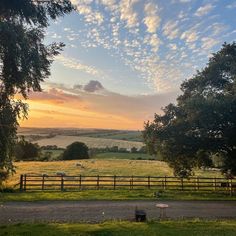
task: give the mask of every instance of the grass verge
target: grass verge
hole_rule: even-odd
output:
[[[123,236],[127,235],[134,236],[162,236],[166,235],[171,236],[194,236],[198,235],[205,236],[205,235],[210,236],[229,236],[236,235],[236,220],[218,221],[211,221],[194,220],[190,221],[163,221],[157,222],[139,223],[122,221],[120,222],[115,221],[113,222],[106,222],[99,224],[84,224],[80,223],[74,224],[27,224],[5,225],[0,226],[0,235],[28,235],[41,236],[45,235],[50,236],[61,236],[74,235],[87,236],[91,235],[102,236]]]
[[[82,190],[84,191],[68,192],[48,192],[44,191],[36,192],[24,192],[4,193],[0,193],[0,202],[13,201],[42,201],[63,200],[67,201],[72,200],[153,200],[157,199],[162,200],[236,200],[236,196],[230,196],[230,194],[213,192],[209,193],[205,192],[196,192],[174,191],[166,191],[162,192],[158,198],[154,196],[155,190]]]

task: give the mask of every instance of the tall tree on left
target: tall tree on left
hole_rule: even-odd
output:
[[[49,26],[50,20],[54,20],[61,16],[70,13],[74,8],[69,0],[1,0],[0,3],[0,183],[5,178],[14,170],[12,162],[12,157],[14,145],[17,138],[17,134],[18,120],[27,116],[28,105],[20,99],[16,99],[16,94],[26,100],[31,91],[41,91],[40,83],[50,76],[50,67],[55,56],[58,55],[64,45],[63,43],[53,43],[47,46],[43,42],[45,33],[45,29]]]

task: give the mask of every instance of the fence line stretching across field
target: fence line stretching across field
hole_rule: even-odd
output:
[[[48,190],[65,191],[75,190],[92,189],[131,189],[129,190],[138,189],[173,190],[204,191],[220,191],[229,192],[232,196],[232,194],[236,189],[236,179],[217,178],[203,177],[191,177],[187,179],[167,176],[120,176],[116,175],[112,176],[99,175],[93,176],[86,176],[80,175],[76,176],[58,175],[45,175],[47,174],[39,175],[25,174],[20,176],[20,191]]]

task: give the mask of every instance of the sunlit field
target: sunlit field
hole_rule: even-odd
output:
[[[104,148],[108,147],[117,146],[120,148],[125,148],[130,150],[133,147],[137,147],[135,148],[139,149],[144,145],[142,142],[138,142],[121,140],[110,139],[100,138],[87,137],[73,136],[66,136],[61,135],[50,138],[47,138],[35,141],[41,146],[52,145],[56,145],[59,147],[64,148],[72,143],[77,141],[85,143],[88,147],[93,148]]]
[[[15,162],[14,164],[16,168],[16,173],[10,177],[7,184],[11,186],[19,182],[20,174],[54,174],[54,175],[58,172],[63,172],[67,175],[125,175],[132,176],[130,175],[149,176],[172,176],[173,174],[172,170],[166,163],[162,161],[146,160],[132,160],[110,159],[90,159],[86,160],[59,161],[49,162],[41,162],[37,161],[21,162]],[[221,176],[220,171],[210,171],[196,170],[194,175],[201,177],[217,177]]]

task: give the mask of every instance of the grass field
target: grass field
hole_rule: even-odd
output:
[[[103,148],[117,146],[120,148],[125,148],[129,150],[133,147],[135,147],[139,149],[144,145],[142,142],[138,142],[119,140],[112,139],[98,138],[79,136],[73,136],[57,135],[57,136],[50,138],[41,139],[37,141],[38,145],[42,146],[51,145],[56,145],[59,147],[64,148],[70,144],[77,141],[85,143],[89,148]]]
[[[80,136],[98,138],[113,139],[120,140],[135,141],[142,142],[142,136],[141,131],[118,130],[96,129],[73,129],[53,128],[19,128],[18,133],[18,135],[24,135],[25,137],[29,137],[33,135],[35,136],[39,136],[39,139],[41,139],[40,136],[56,135],[61,136],[59,135],[70,136]]]
[[[88,134],[85,135],[88,137],[92,137],[101,138],[112,139],[121,140],[134,141],[141,142],[143,141],[141,132],[139,131],[117,131],[115,132],[110,132],[106,133],[104,132],[100,132]]]
[[[231,236],[236,235],[236,220],[214,221],[204,221],[196,219],[197,220],[187,221],[186,220],[180,221],[164,221],[156,222],[140,223],[121,221],[106,222],[99,224],[88,224],[84,223],[76,224],[29,224],[25,224],[5,225],[0,226],[0,235],[15,235],[44,236],[42,235],[51,236],[69,236],[74,235],[87,236],[91,235],[102,236],[153,236],[199,236],[197,235],[206,236]]]
[[[110,159],[106,160],[100,159],[88,159],[86,160],[60,161],[48,162],[31,161],[27,162],[17,162],[13,164],[16,166],[16,173],[9,179],[7,184],[11,186],[19,182],[19,178],[20,174],[50,174],[54,175],[58,172],[64,172],[68,175],[125,175],[132,176],[130,175],[151,176],[172,176],[172,170],[166,163],[161,161],[141,160],[132,160]],[[196,170],[195,172],[196,176],[203,177],[220,177],[221,173],[218,171],[210,171]],[[82,166],[77,166],[78,162]]]
[[[136,160],[146,160],[153,159],[154,157],[148,154],[138,153],[118,153],[109,152],[105,153],[99,153],[97,154],[92,158],[97,159],[111,159],[109,160],[115,159],[119,159]]]
[[[94,156],[93,155],[93,159],[108,159],[112,160],[117,159],[138,160],[148,160],[156,158],[148,154],[138,153],[127,153],[111,152],[107,152],[105,153],[99,153]],[[49,152],[51,153],[51,158],[54,159],[58,159],[63,152],[63,150],[41,150],[42,154]]]
[[[15,162],[16,169],[16,173],[9,179],[8,184],[12,185],[18,183],[20,174],[25,174],[29,173],[34,174],[54,174],[54,175],[58,172],[64,172],[68,175],[116,175],[151,175],[160,176],[171,175],[172,171],[165,162],[156,161],[140,160],[134,160],[136,161],[128,160],[103,160],[90,159],[86,160],[61,161],[47,162],[32,161],[26,162]],[[81,166],[76,166],[77,162],[81,164]]]

